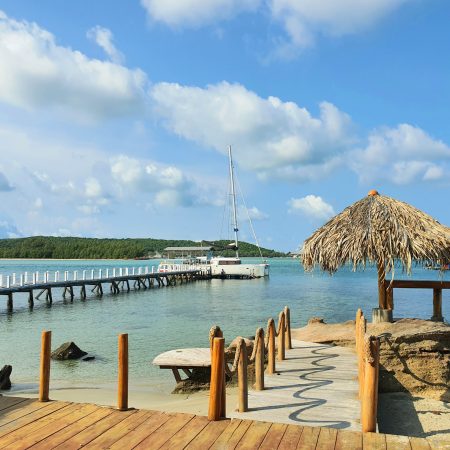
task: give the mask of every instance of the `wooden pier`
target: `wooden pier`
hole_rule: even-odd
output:
[[[314,450],[402,450],[444,450],[450,448],[445,442],[411,437],[390,435],[379,433],[365,433],[336,429],[238,419],[226,419],[210,423],[206,417],[187,414],[140,410],[119,411],[109,407],[102,407],[90,404],[63,402],[51,402],[43,403],[30,399],[7,397],[0,397],[0,448],[5,448],[19,450],[31,448],[35,450],[88,448],[93,449],[188,449],[194,450],[207,449],[240,449],[291,450],[295,449]]]
[[[75,288],[79,288],[79,299],[85,300],[89,291],[98,296],[103,296],[105,286],[113,294],[118,294],[123,291],[158,288],[178,285],[211,278],[210,272],[196,268],[180,267],[181,269],[163,273],[140,270],[138,272],[120,269],[120,273],[116,276],[116,269],[111,270],[111,277],[108,268],[104,273],[100,270],[97,277],[92,273],[90,278],[85,277],[87,271],[83,271],[82,279],[78,279],[78,271],[74,271],[70,280],[67,272],[64,272],[64,280],[59,280],[59,271],[53,274],[54,281],[50,281],[49,273],[45,272],[43,281],[36,280],[35,273],[31,282],[27,282],[27,277],[22,274],[20,276],[20,282],[12,284],[8,275],[6,286],[0,286],[0,296],[6,297],[8,311],[13,312],[13,294],[24,293],[28,294],[28,307],[33,308],[35,299],[40,299],[43,295],[47,304],[53,303],[53,289],[62,289],[62,297],[73,301],[76,295]],[[19,277],[14,276],[14,281]]]

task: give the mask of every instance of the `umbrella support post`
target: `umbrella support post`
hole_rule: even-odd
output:
[[[431,318],[432,321],[442,321],[443,323],[442,308],[442,289],[435,289],[437,288],[433,289],[433,315]]]
[[[393,318],[392,309],[373,308],[372,311],[372,323],[374,324],[384,322],[392,322]]]

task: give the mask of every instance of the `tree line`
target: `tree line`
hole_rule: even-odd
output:
[[[0,240],[0,258],[67,259],[129,259],[151,257],[160,255],[164,256],[165,247],[200,246],[198,242],[187,240],[169,240],[145,238],[109,239],[84,238],[72,237],[55,237],[37,236],[33,237]],[[246,257],[260,256],[258,246],[244,242],[239,242],[239,256]],[[260,248],[264,257],[272,257],[287,256],[284,253],[269,249]],[[228,250],[216,251],[216,255],[231,256],[235,252]],[[227,246],[228,241],[214,241],[218,248]]]

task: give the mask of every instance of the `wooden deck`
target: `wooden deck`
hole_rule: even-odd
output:
[[[276,361],[277,374],[265,376],[265,390],[261,391],[249,390],[249,411],[245,413],[229,412],[229,417],[254,420],[266,420],[280,423],[306,425],[317,427],[323,426],[357,431],[361,431],[360,416],[360,403],[358,399],[357,363],[355,352],[349,348],[292,340],[293,349],[286,351],[286,361]]]
[[[99,449],[202,449],[305,449],[309,450],[348,449],[413,450],[450,449],[450,444],[431,442],[425,439],[370,433],[364,433],[334,429],[236,419],[228,419],[216,422],[209,422],[206,417],[187,414],[139,410],[120,412],[111,408],[92,405],[63,402],[40,403],[35,400],[10,397],[0,397],[0,448],[13,449],[74,449],[78,448]]]

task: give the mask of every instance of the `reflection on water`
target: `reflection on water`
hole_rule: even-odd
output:
[[[101,298],[93,296],[80,302],[77,289],[74,303],[62,300],[61,291],[55,291],[53,307],[47,307],[45,301],[36,301],[34,310],[28,310],[26,295],[15,295],[14,300],[15,312],[7,314],[5,297],[0,298],[0,365],[9,364],[13,366],[12,381],[18,383],[36,383],[39,371],[39,356],[40,334],[43,329],[52,330],[53,349],[71,339],[82,349],[97,357],[95,361],[52,362],[51,380],[56,383],[64,382],[73,385],[97,385],[115,382],[117,373],[117,334],[129,332],[130,370],[130,383],[147,383],[155,390],[169,390],[173,383],[171,372],[152,367],[151,361],[160,352],[179,347],[207,347],[209,328],[215,324],[220,325],[228,342],[238,335],[253,336],[258,326],[265,326],[269,317],[275,317],[286,304],[290,306],[292,327],[304,326],[310,316],[322,316],[328,323],[353,319],[357,308],[361,306],[368,316],[377,302],[376,272],[370,267],[364,272],[354,273],[345,268],[332,276],[318,272],[305,274],[298,261],[290,259],[271,259],[271,278],[255,280],[211,280],[180,286],[142,291],[133,291],[115,296],[105,295]],[[139,261],[0,261],[0,273],[5,275],[13,272],[93,269],[145,265]],[[399,290],[395,290],[395,316],[429,318],[432,314],[432,292],[428,290]],[[437,272],[418,268],[414,270],[414,279],[440,279]],[[450,293],[443,291],[444,317],[447,298]],[[402,276],[398,270],[396,278]]]

